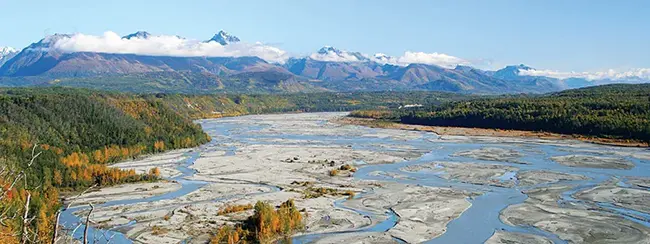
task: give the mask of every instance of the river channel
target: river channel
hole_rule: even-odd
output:
[[[550,240],[554,243],[568,243],[559,234],[531,225],[508,225],[499,216],[509,206],[524,203],[529,197],[525,192],[559,182],[520,185],[519,174],[529,171],[548,171],[583,176],[583,179],[562,181],[561,183],[569,186],[557,200],[556,206],[586,206],[590,204],[574,196],[577,192],[597,186],[609,181],[618,181],[616,187],[639,190],[648,190],[639,186],[628,184],[627,180],[639,177],[650,177],[650,159],[634,156],[638,154],[648,154],[647,149],[616,147],[575,142],[517,138],[513,139],[501,138],[442,137],[433,133],[408,131],[410,137],[376,136],[385,134],[396,135],[396,131],[347,125],[343,126],[329,121],[345,114],[337,113],[324,113],[304,119],[301,114],[277,115],[260,115],[195,121],[214,139],[209,143],[185,152],[184,160],[175,167],[181,174],[168,179],[179,182],[182,186],[176,191],[141,199],[131,199],[105,202],[94,207],[98,208],[152,202],[179,198],[206,186],[209,182],[191,177],[198,173],[192,165],[206,155],[216,151],[223,151],[225,156],[239,156],[241,147],[253,145],[274,146],[292,146],[309,144],[346,147],[355,150],[386,152],[393,150],[410,150],[419,156],[388,164],[370,164],[360,160],[353,162],[359,170],[353,174],[354,180],[385,182],[432,187],[443,187],[475,192],[476,196],[468,197],[471,206],[458,217],[448,222],[446,231],[441,235],[424,242],[429,243],[483,243],[498,231],[536,235]],[[400,216],[391,209],[385,209],[383,215],[345,204],[348,199],[341,198],[330,203],[335,207],[377,220],[370,224],[349,229],[315,233],[301,233],[293,237],[293,243],[308,243],[339,235],[374,232],[379,233],[387,232],[400,222]],[[503,165],[512,168],[501,175],[490,180],[494,182],[508,182],[513,185],[483,184],[451,177],[440,177],[445,174],[445,164],[437,165],[440,169],[428,170],[404,170],[410,166],[425,164],[437,162]],[[568,155],[578,155],[598,157],[607,156],[631,162],[634,166],[630,169],[573,167],[561,164],[552,159]],[[590,210],[631,221],[645,228],[650,228],[649,213],[606,202],[594,202],[598,205]],[[89,228],[92,243],[133,243],[121,230],[139,223],[136,219],[126,224],[103,229]],[[61,222],[77,240],[83,236],[83,218],[72,214],[89,207],[80,204],[63,212]],[[457,153],[480,150],[484,148],[493,148],[520,153],[516,161],[464,156]],[[260,181],[258,187],[268,187],[268,191],[261,193],[237,194],[211,200],[216,202],[242,198],[249,198],[281,191],[283,187]],[[299,123],[294,126],[275,126],[267,121],[265,116],[280,117],[287,120],[313,120],[309,130],[301,130]],[[354,198],[358,200],[374,195],[373,189],[366,189],[362,192]],[[404,242],[403,238],[393,237],[394,242]],[[193,238],[187,238],[181,242],[191,242]],[[390,177],[398,174],[402,177]]]

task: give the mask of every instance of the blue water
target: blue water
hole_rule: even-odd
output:
[[[590,145],[599,153],[587,152],[573,153],[569,147],[537,142],[520,142],[514,143],[482,141],[454,142],[445,142],[433,133],[417,132],[419,137],[409,140],[396,140],[389,138],[368,137],[362,135],[376,133],[382,129],[358,127],[359,135],[304,135],[281,132],[258,133],[270,125],[241,123],[243,117],[212,120],[203,120],[197,121],[213,139],[211,143],[194,149],[186,155],[189,159],[178,168],[183,174],[172,179],[181,183],[182,187],[177,191],[144,199],[107,202],[99,206],[108,206],[165,200],[183,196],[204,186],[205,182],[183,179],[196,173],[188,167],[204,152],[219,150],[225,150],[227,155],[234,155],[238,149],[231,144],[291,144],[304,143],[330,145],[343,145],[358,149],[382,151],[402,151],[401,147],[408,146],[417,152],[423,152],[422,156],[416,159],[393,164],[375,165],[360,164],[354,177],[367,180],[392,181],[407,184],[442,187],[453,187],[483,194],[468,200],[472,203],[471,207],[458,218],[450,222],[446,232],[427,243],[483,243],[497,230],[540,235],[548,238],[557,243],[567,243],[558,236],[530,226],[509,226],[500,221],[499,213],[509,205],[521,203],[528,198],[522,191],[540,186],[508,188],[473,184],[440,178],[440,172],[423,171],[415,172],[406,172],[399,169],[405,166],[426,163],[434,161],[483,163],[508,165],[519,168],[519,172],[534,170],[547,170],[587,176],[590,180],[570,182],[564,182],[576,186],[564,193],[558,203],[561,207],[574,203],[585,204],[580,200],[575,199],[571,196],[577,192],[588,189],[613,178],[619,180],[618,186],[630,188],[635,187],[625,183],[625,177],[637,176],[650,177],[650,162],[629,157],[625,159],[634,163],[635,167],[629,170],[599,169],[567,167],[550,160],[550,157],[577,154],[599,156],[608,152],[623,150],[633,152],[640,149]],[[355,232],[384,232],[389,230],[399,222],[399,216],[388,208],[382,216],[346,206],[346,198],[334,202],[335,207],[352,211],[370,219],[373,224],[351,230],[329,233],[301,235],[293,238],[293,243],[308,243],[327,236]],[[456,152],[482,148],[495,147],[514,150],[526,155],[518,160],[529,164],[516,164],[508,162],[486,161],[452,155]],[[602,203],[596,203],[600,210],[619,215],[623,218],[648,226],[649,214]],[[131,242],[122,234],[111,230],[96,230],[92,227],[90,232],[96,235],[114,235],[112,243],[127,243]],[[79,219],[71,214],[72,209],[63,213],[62,218],[64,225],[69,228],[76,226]],[[508,171],[494,180],[517,182],[517,171]],[[382,171],[408,176],[400,179],[379,175],[370,175],[374,171]],[[82,226],[73,236],[79,239],[84,230]],[[373,193],[368,191],[354,198],[361,198]],[[325,121],[319,121],[318,126],[329,126]],[[287,139],[291,141],[281,142],[272,139]],[[273,192],[281,190],[269,185]],[[263,117],[254,117],[255,120],[263,121]],[[135,223],[130,223],[121,227],[127,227]],[[227,196],[235,199],[240,196]],[[213,201],[226,200],[221,198]]]

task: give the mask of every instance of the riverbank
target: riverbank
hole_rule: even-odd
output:
[[[614,146],[631,147],[648,147],[648,143],[619,139],[599,138],[544,132],[513,130],[490,129],[480,128],[453,127],[441,126],[431,126],[404,124],[388,121],[384,121],[368,118],[343,117],[334,122],[349,125],[354,125],[367,126],[373,128],[395,129],[417,131],[422,131],[433,132],[442,136],[478,136],[501,137],[532,138],[541,139],[556,140],[560,139],[567,140],[577,140],[591,143]]]

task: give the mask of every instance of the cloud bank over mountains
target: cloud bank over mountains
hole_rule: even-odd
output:
[[[90,52],[144,55],[157,56],[208,57],[229,57],[256,56],[272,63],[283,63],[291,57],[285,50],[258,42],[254,43],[239,42],[225,43],[217,41],[207,41],[193,40],[171,35],[139,35],[133,34],[123,37],[112,31],[108,31],[100,36],[82,34],[66,35],[59,38],[52,44],[51,48],[56,48],[64,52]],[[372,56],[355,52],[342,51],[334,48],[326,46],[319,51],[308,56],[315,60],[331,62],[362,62],[373,61],[383,64],[388,64],[404,66],[413,63],[417,63],[437,65],[448,68],[452,68],[458,65],[471,65],[472,63],[464,59],[441,53],[405,52],[401,57],[390,57],[383,54]]]
[[[409,64],[414,63],[431,64],[438,65],[443,67],[452,68],[456,67],[458,65],[472,65],[472,62],[460,58],[445,54],[435,52],[433,53],[416,52],[412,52],[406,51],[402,57],[397,58],[397,64]]]
[[[207,41],[194,40],[172,35],[154,35],[144,32],[138,32],[123,37],[109,30],[100,36],[77,33],[72,35],[56,35],[47,37],[42,41],[51,42],[49,47],[65,52],[88,52],[129,54],[157,56],[197,57],[232,57],[255,56],[272,63],[284,64],[289,58],[300,58],[280,48],[258,42],[252,43],[244,42],[222,31]],[[485,64],[480,61],[473,61],[438,52],[431,53],[412,51],[407,51],[398,57],[389,56],[382,53],[371,55],[355,52],[343,51],[329,46],[325,46],[315,53],[306,56],[310,59],[327,62],[372,62],[402,66],[416,63],[421,64],[436,65],[446,68],[454,68],[459,65],[468,66],[475,66]],[[638,68],[626,70],[611,70],[592,72],[571,72],[537,69],[520,69],[518,75],[525,76],[546,76],[560,79],[575,78],[582,78],[588,80],[598,80],[607,79],[611,80],[650,79],[650,68]]]
[[[416,52],[408,51],[399,57],[395,57],[389,56],[383,53],[377,53],[372,56],[356,52],[350,52],[337,49],[330,46],[325,46],[316,53],[309,55],[309,58],[316,60],[330,62],[366,62],[370,61],[382,64],[388,64],[402,66],[406,66],[415,63],[435,65],[441,66],[447,68],[454,68],[458,65],[472,65],[473,63],[464,59],[445,54],[434,52],[435,53]]]
[[[623,71],[619,71],[612,69],[606,71],[588,72],[566,72],[550,70],[522,69],[519,70],[519,75],[532,76],[543,76],[556,78],[560,79],[577,78],[582,78],[588,80],[602,80],[606,79],[613,80],[622,80],[638,78],[645,79],[650,79],[650,68],[636,68]]]
[[[227,56],[231,57],[252,56],[256,56],[268,61],[282,63],[288,59],[287,52],[278,48],[258,43],[250,43],[236,42],[223,45],[216,41],[209,41],[209,42],[187,39],[177,36],[157,35],[144,38],[137,37],[133,38],[123,38],[115,32],[109,31],[100,36],[77,34],[62,38],[53,43],[53,47],[66,52],[91,52],[146,55],[155,56],[171,56],[194,57],[206,56],[209,57],[220,57]]]

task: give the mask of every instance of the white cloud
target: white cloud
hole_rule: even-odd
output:
[[[339,50],[330,46],[326,46],[317,53],[312,53],[309,58],[320,61],[339,62],[364,62],[371,61],[383,64],[388,64],[404,66],[414,63],[437,65],[447,68],[454,68],[458,65],[470,65],[472,62],[460,58],[445,54],[434,52],[435,53],[413,52],[408,51],[399,57],[393,57],[382,53],[378,53],[373,56],[356,52],[350,52]]]
[[[370,59],[375,62],[381,64],[389,64],[398,65],[398,59],[394,57],[386,55],[387,54],[382,53],[378,53],[371,57]]]
[[[406,51],[404,55],[398,58],[397,59],[398,64],[409,64],[413,63],[430,64],[441,66],[447,68],[453,68],[459,65],[471,65],[471,62],[463,59],[445,54],[434,52],[435,53],[414,52]]]
[[[589,80],[599,80],[606,79],[617,80],[621,80],[633,78],[650,79],[650,68],[637,68],[624,71],[619,71],[612,69],[606,71],[588,72],[567,72],[548,70],[520,70],[520,75],[537,76],[546,76],[560,79],[575,78],[583,78]]]
[[[258,43],[251,44],[238,42],[223,46],[216,42],[209,42],[207,43],[195,40],[190,40],[175,36],[168,36],[164,35],[156,36],[152,36],[146,39],[135,38],[129,39],[123,39],[115,32],[108,31],[101,36],[97,36],[81,34],[76,34],[69,37],[64,37],[54,43],[53,47],[68,52],[95,52],[108,53],[131,54],[158,56],[209,57],[226,57],[257,56],[267,61],[281,63],[285,62],[288,57],[287,52],[278,48]]]
[[[415,63],[434,65],[436,65],[447,68],[454,68],[458,65],[472,65],[473,63],[467,60],[449,55],[435,52],[434,53],[414,52],[407,51],[401,57],[396,57],[388,56],[382,53],[377,53],[370,59],[375,62],[382,64],[388,64],[404,66]]]

